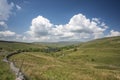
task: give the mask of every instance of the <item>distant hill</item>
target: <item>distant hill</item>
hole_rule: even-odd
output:
[[[0,41],[0,48],[5,50],[8,51],[14,51],[19,49],[23,49],[36,48],[45,48],[47,47],[43,45],[39,45],[30,43],[21,42],[9,41]]]
[[[32,47],[36,48],[34,47],[43,48],[48,46],[49,47],[62,47],[72,45],[76,45],[80,47],[81,48],[102,48],[100,47],[104,48],[102,47],[107,48],[116,48],[120,47],[120,36],[116,36],[118,37],[110,37],[98,39],[86,42],[72,41],[67,41],[53,42],[38,42],[28,43],[22,42],[8,41],[4,41],[0,40],[0,48],[13,49],[11,48],[16,49],[28,48],[31,47],[32,49]]]
[[[33,42],[33,44],[37,44],[44,45],[51,47],[60,47],[67,46],[75,44],[78,44],[82,42],[79,41],[62,41],[58,42]]]
[[[79,47],[84,48],[120,48],[120,36],[116,36],[118,37],[108,37],[94,40],[86,42],[80,44]]]

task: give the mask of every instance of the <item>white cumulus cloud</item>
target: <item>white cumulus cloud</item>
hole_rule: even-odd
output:
[[[107,35],[107,37],[118,36],[120,36],[120,32],[118,31],[111,30],[109,35]]]
[[[26,32],[28,36],[26,37],[30,37],[31,40],[42,41],[55,41],[70,40],[87,40],[99,38],[104,37],[104,32],[107,28],[108,27],[104,24],[106,23],[100,22],[100,20],[96,18],[90,19],[86,18],[86,16],[82,14],[76,14],[78,15],[74,15],[67,24],[63,25],[62,24],[60,25],[55,25],[51,23],[48,19],[42,16],[39,16],[33,19],[31,24],[33,25],[30,26],[30,30]],[[24,37],[24,39],[28,39],[26,38]]]
[[[13,9],[14,3],[12,3],[8,4],[7,0],[0,0],[0,20],[7,20],[8,19],[10,14],[11,14],[11,10]]]
[[[6,31],[0,31],[0,37],[4,37],[13,36],[15,35],[15,32],[12,32],[8,30]]]
[[[90,19],[85,16],[86,15],[80,14],[76,14],[78,15],[75,15],[71,18],[69,22],[63,25],[62,24],[58,25],[56,25],[50,22],[50,20],[42,16],[37,16],[36,18],[32,19],[31,25],[28,31],[25,32],[25,34],[20,35],[16,33],[6,29],[2,30],[1,29],[0,31],[0,40],[4,40],[21,41],[45,41],[43,42],[47,41],[51,42],[58,41],[86,41],[99,38],[106,37],[106,35],[104,34],[108,27],[105,23],[100,21],[98,18],[94,18]],[[111,30],[107,36],[107,37],[116,36],[120,36],[120,32],[118,31]],[[0,25],[0,29],[3,28],[7,27],[7,25],[4,21],[0,21]]]
[[[36,37],[40,37],[49,35],[50,33],[49,34],[51,27],[52,29],[52,25],[48,19],[41,16],[37,16],[39,17],[33,19],[32,21],[32,25],[30,27],[30,31],[26,32],[29,33],[31,36]]]
[[[0,31],[0,40],[4,40],[13,41],[23,41],[23,38],[22,40],[23,36],[15,33],[15,32],[8,30],[3,30],[5,31]]]
[[[18,5],[16,5],[12,2],[8,3],[8,0],[0,0],[0,40],[21,40],[22,36],[23,35],[19,35],[14,32],[13,32],[9,30],[7,30],[8,26],[6,22],[10,16],[10,15],[14,13],[13,10],[16,10],[15,7],[19,10],[22,8]]]
[[[3,21],[0,21],[0,31],[1,29],[1,28],[6,29],[7,28],[7,24]]]
[[[18,5],[16,5],[17,10],[21,10],[22,8]]]
[[[99,19],[95,18],[96,20],[92,19],[94,20],[91,20],[87,18],[86,17],[86,16],[82,14],[78,14],[76,15],[75,15],[71,18],[69,23],[68,23],[66,27],[69,29],[67,30],[73,31],[71,32],[82,34],[80,33],[84,34],[82,33],[87,34],[91,34],[90,37],[93,36],[94,38],[98,38],[102,37],[104,32],[106,29],[105,28],[101,26],[100,22],[100,20],[98,24],[98,20]],[[97,22],[95,21],[97,20]]]

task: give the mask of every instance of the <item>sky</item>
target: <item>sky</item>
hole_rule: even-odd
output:
[[[120,0],[0,0],[0,40],[14,41],[31,42],[49,42],[68,41],[87,41],[100,38],[116,36],[120,36]]]

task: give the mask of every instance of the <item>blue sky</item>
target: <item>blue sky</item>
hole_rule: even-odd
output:
[[[0,0],[0,4],[4,4],[5,5],[0,5],[0,39],[2,40],[6,40],[25,41],[59,41],[70,40],[84,41],[98,38],[114,36],[120,36],[120,10],[120,1],[118,0]],[[97,30],[92,30],[95,29]]]

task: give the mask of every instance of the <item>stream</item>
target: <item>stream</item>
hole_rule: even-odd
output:
[[[9,58],[14,55],[19,53],[21,52],[13,52],[9,54],[2,60],[5,62],[9,64],[11,70],[15,73],[16,77],[16,79],[14,80],[26,80],[24,75],[21,71],[20,68],[17,68],[14,63],[15,62],[10,61]]]

